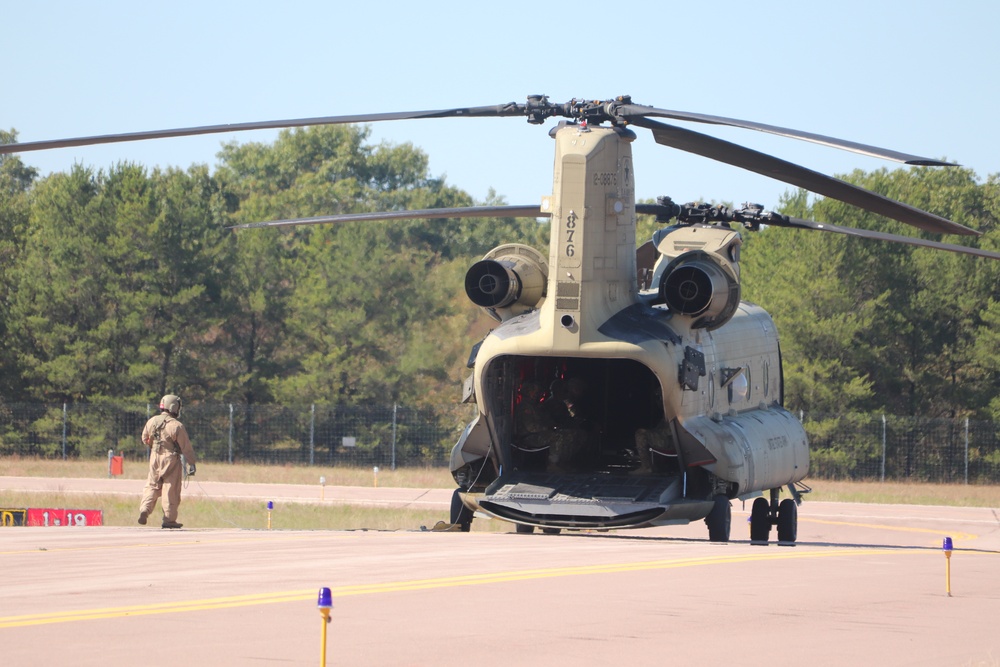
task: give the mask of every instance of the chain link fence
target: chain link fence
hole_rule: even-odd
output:
[[[804,415],[803,421],[810,440],[810,477],[830,479],[990,484],[1000,483],[1000,422],[966,419],[949,419],[861,414],[849,414],[833,416]]]
[[[474,406],[447,406],[438,410],[408,408],[397,405],[347,407],[315,404],[298,406],[222,404],[201,404],[183,408],[182,417],[201,460],[238,463],[397,467],[447,466],[451,450],[466,423],[476,415]],[[810,478],[988,484],[1000,483],[1000,422],[964,419],[939,419],[863,414],[830,415],[800,415],[811,440]],[[16,455],[45,458],[95,458],[107,456],[109,449],[132,460],[144,460],[148,454],[139,437],[144,423],[158,410],[154,404],[132,405],[110,402],[78,404],[0,404],[0,456]]]
[[[183,407],[181,416],[200,460],[235,463],[282,464],[337,466],[446,466],[452,449],[466,423],[475,415],[470,406],[450,407],[443,411],[417,409],[396,405],[348,407],[317,405],[293,406],[221,404],[201,404]],[[139,439],[146,420],[159,412],[156,405],[128,405],[117,403],[56,404],[0,404],[0,456],[16,455],[45,458],[95,458],[107,456],[110,450],[134,460],[144,460],[149,452]]]

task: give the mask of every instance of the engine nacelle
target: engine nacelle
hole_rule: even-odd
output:
[[[504,321],[527,312],[539,306],[545,296],[548,277],[547,262],[543,255],[533,248],[520,244],[505,244],[492,250],[468,270],[465,280],[466,293],[472,302],[481,307],[495,320]]]
[[[692,250],[675,257],[662,272],[659,284],[659,297],[674,313],[695,318],[691,328],[716,329],[729,321],[739,305],[741,292],[739,278],[732,264],[714,253],[697,250]]]

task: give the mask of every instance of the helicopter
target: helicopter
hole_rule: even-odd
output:
[[[810,229],[999,259],[1000,254],[967,246],[820,223],[771,212],[756,204],[731,207],[694,203],[680,205],[663,196],[653,204],[636,203],[632,151],[637,129],[650,131],[656,143],[750,170],[936,234],[977,235],[976,231],[936,215],[780,159],[657,119],[738,127],[806,141],[915,166],[949,167],[951,163],[773,125],[634,104],[629,96],[553,104],[545,95],[532,95],[526,102],[424,111],[362,114],[185,128],[0,145],[1,153],[248,130],[434,118],[522,117],[535,126],[560,117],[549,133],[555,144],[552,192],[537,205],[480,206],[324,216],[237,225],[242,229],[371,220],[505,216],[551,219],[549,253],[516,242],[497,246],[470,267],[465,278],[466,295],[495,321],[495,327],[471,349],[462,400],[478,408],[451,451],[450,468],[455,484],[448,528],[467,532],[478,515],[515,523],[517,532],[640,528],[705,521],[711,542],[730,541],[733,500],[751,500],[750,543],[767,545],[775,528],[778,545],[794,545],[809,463],[809,443],[803,424],[784,407],[781,347],[775,323],[764,309],[741,299],[740,267],[741,233],[767,227]],[[653,215],[662,227],[637,250],[636,216]]]

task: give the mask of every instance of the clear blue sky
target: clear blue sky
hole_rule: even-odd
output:
[[[295,2],[145,2],[106,0],[99,2],[16,2],[0,6],[4,34],[0,47],[5,73],[0,101],[0,128],[17,130],[22,141],[246,121],[523,102],[528,94],[547,94],[554,102],[630,94],[637,103],[759,121],[955,161],[974,169],[981,178],[1000,171],[1000,143],[997,139],[1000,4],[994,1],[842,0],[835,2],[770,1],[502,2]],[[491,186],[514,204],[533,204],[551,191],[552,143],[544,129],[511,118],[486,120],[400,121],[373,126],[374,141],[411,142],[428,152],[432,171],[482,201]],[[774,207],[787,185],[659,146],[640,128],[635,150],[637,197],[671,196],[675,199],[753,200]],[[104,169],[120,159],[163,166],[212,165],[222,141],[272,141],[277,133],[265,131],[24,154],[23,159],[46,174],[79,162]],[[686,125],[829,174],[892,167],[892,163],[754,132]]]

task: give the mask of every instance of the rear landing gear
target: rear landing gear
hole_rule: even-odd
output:
[[[751,544],[762,545],[768,545],[771,526],[777,525],[778,546],[794,546],[797,538],[797,498],[787,498],[778,503],[778,495],[781,489],[770,489],[770,502],[765,498],[759,497],[755,499],[751,508],[750,523],[750,538]]]
[[[771,525],[770,509],[768,501],[762,497],[756,497],[751,507],[750,524],[750,539],[752,544],[760,544],[764,545],[768,544]]]
[[[731,505],[728,497],[720,494],[715,496],[713,509],[705,519],[709,532],[709,539],[713,542],[728,542],[730,538],[731,524]]]
[[[779,545],[783,545],[794,546],[797,535],[797,505],[793,499],[787,498],[782,500],[778,508],[777,523],[778,541]]]

